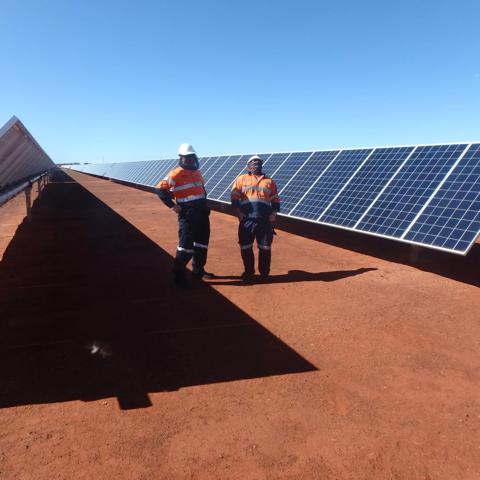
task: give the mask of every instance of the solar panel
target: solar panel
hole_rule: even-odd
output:
[[[314,152],[300,168],[297,172],[290,170],[291,178],[280,192],[281,210],[285,215],[289,215],[294,208],[314,183],[316,179],[320,176],[341,151],[327,151],[325,152]]]
[[[475,241],[480,231],[480,144],[474,144],[468,150],[458,164],[409,230],[403,235],[404,239],[419,243],[432,245],[442,248],[455,250],[466,253]]]
[[[208,167],[210,161],[212,157],[201,157],[197,160],[199,160],[199,168],[201,172],[205,171]]]
[[[231,175],[229,173],[232,169],[235,166],[242,156],[240,155],[234,155],[229,157],[222,167],[218,169],[215,173],[210,179],[209,186],[206,185],[207,191],[209,198],[215,198],[216,195],[223,192],[223,188],[221,192],[219,192],[216,189],[217,185],[227,176],[229,179]],[[216,192],[214,195],[213,192]]]
[[[118,164],[113,164],[111,168],[109,169],[108,174],[108,178],[116,179],[118,175],[118,171],[122,168],[121,165],[123,164],[120,164],[116,163]]]
[[[156,177],[156,181],[152,184],[155,186],[164,178],[168,175],[169,172],[175,168],[178,164],[178,159],[169,159],[163,163],[158,171]]]
[[[466,254],[480,233],[480,143],[462,144],[393,147],[306,152],[277,153],[260,155],[264,160],[264,171],[276,181],[281,199],[281,215],[356,231],[456,253]],[[237,176],[246,171],[246,161],[251,155],[216,156],[199,158],[201,172],[205,179],[209,199],[229,203],[231,185]],[[177,158],[160,161],[78,166],[74,169],[120,180],[150,185],[154,185],[178,164]]]
[[[146,176],[146,171],[148,168],[150,164],[150,162],[142,161],[138,163],[138,167],[135,173],[132,177],[131,181],[134,183],[139,184],[145,184]]]
[[[162,165],[165,165],[167,161],[165,160],[157,160],[151,162],[153,167],[149,170],[148,175],[146,179],[146,185],[155,186],[158,182],[160,178],[159,175],[160,170],[162,169]]]
[[[231,167],[218,182],[208,193],[209,198],[217,200],[221,200],[222,195],[228,188],[228,198],[226,201],[230,201],[229,194],[230,189],[232,182],[232,178],[236,178],[245,168],[246,161],[249,157],[249,155],[244,155],[240,156],[236,156],[236,161],[230,159]]]
[[[142,184],[145,185],[149,185],[149,180],[151,176],[153,170],[154,170],[156,162],[154,161],[148,161],[144,171],[143,179]]]
[[[213,168],[209,169],[206,175],[204,173],[205,187],[208,193],[210,186],[214,187],[223,176],[231,167],[229,160],[232,156],[223,156],[218,158],[218,160]]]
[[[208,163],[204,168],[200,168],[203,177],[205,181],[206,182],[210,177],[218,168],[222,160],[226,159],[223,157],[218,156],[220,157],[211,157]]]
[[[292,177],[298,171],[308,158],[312,156],[314,152],[296,152],[289,155],[281,165],[273,172],[271,176],[275,181],[279,192],[281,191]]]
[[[400,238],[425,203],[429,198],[468,145],[462,145],[443,145],[418,147],[404,166],[383,193],[355,226],[356,229],[392,237]]]
[[[0,190],[6,191],[16,186],[20,182],[25,181],[54,167],[54,164],[23,124],[17,117],[13,116],[10,120],[0,127]]]
[[[140,167],[141,163],[142,162],[129,162],[130,167],[126,172],[125,176],[127,181],[131,182],[136,175]]]
[[[353,227],[360,217],[372,203],[377,196],[387,184],[394,174],[406,161],[414,150],[414,147],[400,147],[398,148],[380,148],[375,150],[367,161],[361,168],[330,205],[317,219],[323,223]]]
[[[362,164],[366,161],[373,151],[370,149],[361,149],[357,150],[347,150],[340,153],[326,170],[317,180],[307,194],[291,212],[292,216],[301,217],[307,219],[316,220],[348,180]]]
[[[271,177],[274,173],[283,163],[291,154],[289,153],[275,153],[268,156],[260,156],[267,158],[264,160],[262,169],[267,176]]]
[[[137,172],[135,177],[132,180],[133,183],[141,184],[145,185],[147,171],[151,164],[151,162],[149,161],[142,161],[140,167]]]

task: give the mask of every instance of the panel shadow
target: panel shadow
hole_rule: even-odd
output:
[[[6,251],[0,267],[0,407],[74,400],[90,400],[116,396],[122,409],[150,406],[148,393],[174,390],[188,386],[317,370],[314,366],[208,285],[200,284],[187,291],[175,287],[171,282],[171,256],[124,219],[64,173],[59,170],[32,209],[32,218],[23,222]]]

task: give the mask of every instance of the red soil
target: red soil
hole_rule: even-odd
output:
[[[321,479],[480,479],[480,294],[480,245],[465,258],[429,252],[353,234],[283,222],[282,228],[297,229],[303,237],[278,229],[274,244],[271,282],[244,286],[237,277],[242,270],[236,237],[236,218],[214,211],[211,216],[212,234],[208,268],[222,278],[184,290],[176,288],[170,280],[171,256],[176,246],[176,217],[153,194],[73,172],[67,182],[59,173],[34,206],[33,219],[20,224],[0,263],[0,479],[6,479]],[[22,209],[9,212],[0,207],[0,220],[14,224]]]

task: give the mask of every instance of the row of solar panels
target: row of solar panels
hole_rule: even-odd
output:
[[[18,118],[14,116],[0,128],[0,192],[7,190],[15,186],[19,182],[27,180],[54,167],[55,165]]]
[[[281,213],[286,216],[466,255],[480,233],[480,143],[464,144],[392,147],[306,152],[276,153],[261,155],[264,160],[264,171],[277,182],[281,198]],[[155,186],[177,163],[177,159],[167,160],[79,166],[74,170],[142,185]],[[228,203],[231,185],[235,178],[245,171],[246,161],[250,155],[223,156],[200,158],[201,170],[205,179],[209,199]]]

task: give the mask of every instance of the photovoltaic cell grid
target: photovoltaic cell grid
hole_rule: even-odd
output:
[[[405,239],[415,242],[456,250],[466,254],[480,232],[480,144],[473,144],[452,173],[407,234]]]
[[[148,185],[148,180],[153,170],[154,171],[156,167],[156,162],[148,161],[150,162],[146,162],[145,168],[143,170],[139,175],[137,179],[137,183],[139,183],[143,185]]]
[[[178,159],[171,159],[167,161],[167,162],[160,166],[154,177],[150,180],[150,185],[152,186],[156,186],[162,179],[166,177],[168,173],[178,165]]]
[[[155,185],[160,181],[161,177],[160,178],[160,173],[162,169],[162,166],[165,166],[165,163],[160,161],[153,161],[149,163],[153,164],[146,174],[145,183],[145,185]]]
[[[439,185],[464,150],[467,145],[441,145],[439,146],[430,146],[418,147],[409,160],[385,191],[368,212],[356,228],[363,231],[376,233],[395,238],[400,238],[425,203]]]
[[[272,177],[275,181],[279,192],[281,191],[292,177],[301,167],[304,163],[314,152],[295,152],[288,156],[286,160],[273,172]]]
[[[212,172],[205,180],[205,187],[208,192],[212,191],[217,184],[228,172],[232,167],[237,162],[241,155],[232,155],[234,156],[220,157],[223,159],[217,164],[219,165],[215,172]]]
[[[289,153],[275,153],[273,154],[268,154],[263,157],[267,159],[263,163],[263,172],[268,176],[272,178],[275,172],[291,154]],[[246,171],[246,165],[245,167],[245,173]]]
[[[229,162],[230,167],[220,180],[218,181],[216,185],[209,189],[208,194],[208,198],[216,200],[222,200],[222,193],[228,195],[225,201],[230,202],[230,192],[232,184],[232,179],[235,179],[245,168],[246,160],[250,157],[246,155],[241,156],[235,156],[235,160],[230,159]]]
[[[201,167],[201,172],[206,183],[210,178],[217,170],[221,165],[225,159],[226,157],[221,156],[223,157],[211,157],[209,161],[204,167],[203,170]]]
[[[335,160],[316,181],[311,189],[300,202],[291,212],[292,216],[300,217],[307,219],[316,220],[325,209],[342,187],[354,173],[357,168],[364,162],[372,151],[371,149],[362,149],[360,150],[350,150],[342,151]]]
[[[295,206],[313,183],[325,170],[332,161],[339,153],[339,151],[330,151],[326,152],[314,152],[296,173],[288,164],[285,167],[286,171],[282,174],[289,173],[292,175],[290,180],[280,192],[281,206],[281,210],[285,215],[289,215]]]
[[[375,150],[370,157],[335,200],[320,218],[321,222],[349,227],[354,227],[361,216],[372,203],[376,197],[387,184],[393,175],[413,151],[414,147],[402,147],[398,148],[380,148]]]
[[[276,181],[280,193],[283,215],[371,234],[463,254],[467,253],[480,232],[480,143],[468,148],[467,144],[394,147],[368,149],[264,154],[264,171]],[[154,186],[178,165],[178,158],[145,162],[128,162],[120,164],[83,165],[74,169],[97,175],[144,185]],[[231,185],[236,177],[246,171],[246,162],[251,154],[214,157],[201,157],[199,161],[210,199],[229,202]]]

